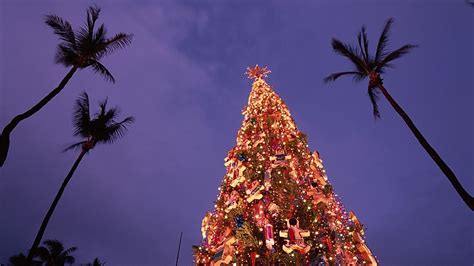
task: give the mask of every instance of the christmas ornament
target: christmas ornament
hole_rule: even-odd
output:
[[[212,215],[210,212],[207,212],[202,221],[201,230],[202,235],[203,239],[205,239],[207,235],[207,232],[209,228],[209,222]]]
[[[258,140],[254,142],[253,146],[254,148],[259,146],[259,145],[264,143],[265,142],[265,138],[266,134],[263,132],[259,134],[258,137],[260,138],[256,139]]]
[[[235,191],[232,191],[228,199],[225,203],[226,206],[225,211],[227,213],[229,213],[231,210],[236,208],[238,204],[238,199],[239,201],[240,197],[238,192],[234,190]]]
[[[355,245],[357,249],[361,254],[361,258],[362,257],[364,261],[368,261],[371,263],[368,265],[378,265],[376,260],[374,256],[372,254],[370,250],[366,245],[364,241],[358,233],[356,235],[355,233],[354,239],[356,240],[356,244]]]
[[[350,219],[353,221],[355,230],[353,236],[354,241],[355,239],[355,245],[357,249],[361,254],[361,256],[364,260],[365,261],[369,261],[373,264],[370,265],[377,265],[377,262],[375,258],[372,254],[370,250],[365,243],[364,239],[363,238],[364,233],[363,226],[359,221],[353,212],[350,212]]]
[[[247,186],[246,193],[248,195],[247,200],[248,203],[251,203],[253,200],[258,199],[258,200],[262,198],[263,196],[261,192],[264,188],[264,186],[260,184],[257,180],[255,180]]]
[[[274,236],[273,230],[273,226],[270,224],[266,224],[265,227],[265,241],[267,249],[272,250],[275,243],[273,236]]]
[[[318,187],[317,183],[315,182],[313,182],[311,186],[313,187],[306,193],[313,198],[313,205],[316,206],[321,202],[327,205],[329,201],[329,200],[325,195]]]
[[[277,216],[280,211],[280,209],[278,205],[272,202],[272,203],[269,204],[268,209],[269,212],[272,217],[273,217]]]
[[[241,215],[237,215],[234,219],[237,227],[240,228],[242,227],[244,223],[244,219]]]
[[[255,222],[258,227],[263,227],[267,222],[268,221],[264,214],[263,204],[254,204],[253,207],[253,217]]]
[[[284,251],[289,254],[296,250],[303,254],[308,253],[311,247],[304,243],[304,237],[310,237],[310,232],[306,230],[301,230],[299,227],[299,222],[296,218],[292,218],[287,222],[288,230],[284,230],[280,231],[280,237],[289,238],[283,246]]]
[[[256,262],[257,254],[254,250],[251,254],[251,262],[252,264],[250,265],[255,266],[256,264]]]
[[[242,162],[247,160],[247,156],[243,153],[239,153],[238,156],[238,160]]]
[[[322,161],[320,157],[320,155],[318,151],[314,151],[312,154],[313,160],[318,168],[321,169],[323,169]]]
[[[227,239],[226,239],[223,244],[216,249],[215,253],[212,258],[211,266],[218,266],[224,264],[224,265],[228,264],[232,261],[234,253],[234,247],[232,246],[236,241],[235,237],[231,237]]]
[[[264,174],[264,186],[266,191],[268,191],[270,189],[271,185],[271,169],[267,169]]]
[[[247,168],[247,167],[239,162],[240,163],[237,163],[233,164],[233,169],[228,175],[231,179],[231,187],[235,187],[243,182],[245,179],[244,173]]]
[[[230,151],[228,155],[224,160],[224,165],[227,167],[232,166],[233,168],[236,162],[236,159],[232,157],[231,153]]]
[[[270,159],[272,163],[272,167],[276,167],[281,165],[285,165],[287,162],[287,160],[289,160],[292,158],[291,155],[289,155],[285,154],[283,150],[279,150],[276,155],[270,157]]]

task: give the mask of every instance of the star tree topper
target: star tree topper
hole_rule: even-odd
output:
[[[247,74],[249,79],[260,79],[264,77],[267,77],[270,72],[271,74],[271,72],[266,66],[264,67],[263,68],[258,66],[258,63],[254,68],[247,67],[247,72],[244,74]]]

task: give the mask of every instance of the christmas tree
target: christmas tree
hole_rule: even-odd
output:
[[[286,105],[267,83],[264,79],[270,71],[257,65],[253,68],[248,68],[247,75],[254,80],[248,102],[242,113],[245,117],[237,137],[237,145],[229,151],[225,161],[227,172],[219,189],[219,195],[213,212],[208,212],[203,219],[201,228],[203,239],[202,245],[193,247],[196,265],[296,265],[377,265],[377,261],[365,243],[363,227],[353,212],[347,212],[329,183],[318,152],[309,152],[306,135],[299,131]]]

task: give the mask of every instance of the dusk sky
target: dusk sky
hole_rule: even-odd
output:
[[[113,85],[89,70],[78,71],[63,91],[41,111],[18,126],[13,134],[9,157],[0,172],[0,263],[7,263],[9,257],[28,250],[46,211],[78,154],[60,151],[78,139],[73,137],[72,116],[74,102],[81,92],[88,91],[94,111],[98,101],[108,96],[110,106],[120,106],[122,118],[131,114],[137,119],[124,138],[111,145],[99,145],[84,158],[53,215],[43,239],[59,239],[66,247],[77,246],[76,263],[87,263],[98,257],[109,265],[174,265],[180,231],[183,235],[180,265],[192,265],[192,245],[201,244],[200,225],[205,212],[212,210],[225,169],[223,159],[236,142],[236,135],[243,119],[241,111],[247,102],[252,82],[243,75],[247,66],[268,66],[272,72],[267,80],[286,103],[300,130],[308,135],[310,149],[320,151],[330,181],[346,208],[354,211],[366,228],[366,242],[383,265],[473,265],[474,216],[400,118],[384,99],[380,100],[381,118],[375,122],[367,92],[367,82],[355,83],[349,78],[325,85],[322,80],[329,73],[351,69],[349,62],[332,51],[330,42],[333,37],[354,43],[362,24],[367,26],[372,52],[385,20],[395,18],[389,48],[395,49],[408,42],[420,46],[398,61],[383,78],[385,85],[470,193],[474,194],[474,37],[474,7],[462,0],[282,1],[50,1],[0,0],[0,124],[2,128],[15,115],[26,110],[58,85],[68,69],[53,63],[58,39],[43,21],[46,14],[56,14],[68,20],[76,27],[84,24],[86,8],[93,3],[103,8],[99,22],[107,24],[109,34],[122,32],[135,34],[132,45],[105,58],[104,62],[118,81]]]

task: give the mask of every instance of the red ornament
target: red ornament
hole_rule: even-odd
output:
[[[251,258],[252,266],[255,266],[256,264],[256,257],[257,253],[255,251],[251,253]]]

